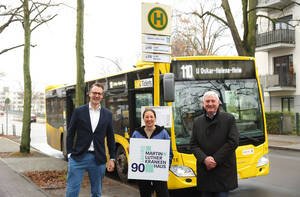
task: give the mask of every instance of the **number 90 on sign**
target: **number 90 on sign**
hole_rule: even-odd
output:
[[[142,163],[138,164],[136,163],[132,163],[131,167],[131,171],[134,172],[138,172],[136,171],[143,172],[145,171],[145,165]]]

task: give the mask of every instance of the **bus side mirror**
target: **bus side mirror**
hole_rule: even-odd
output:
[[[172,73],[167,73],[163,75],[163,85],[164,101],[167,102],[173,102],[175,99],[175,85],[174,74]]]

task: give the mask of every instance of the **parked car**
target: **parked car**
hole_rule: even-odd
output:
[[[36,122],[37,120],[37,116],[35,114],[31,114],[31,122]]]

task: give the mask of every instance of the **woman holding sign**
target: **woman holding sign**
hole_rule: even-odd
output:
[[[131,138],[136,138],[157,139],[163,139],[170,140],[169,134],[168,133],[164,128],[157,125],[155,125],[156,118],[156,114],[154,110],[150,108],[147,108],[143,113],[143,119],[145,124],[146,125],[135,130]],[[140,194],[141,197],[151,197],[153,191],[155,191],[157,195],[157,197],[169,197],[169,194],[167,186],[167,182],[165,181],[137,180]],[[171,147],[171,143],[170,145],[169,164],[170,167],[172,161],[173,155]]]

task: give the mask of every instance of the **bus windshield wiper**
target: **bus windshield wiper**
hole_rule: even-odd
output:
[[[240,137],[241,136],[252,141],[256,142],[260,142],[260,140],[256,138],[248,136],[244,134],[240,133]]]

